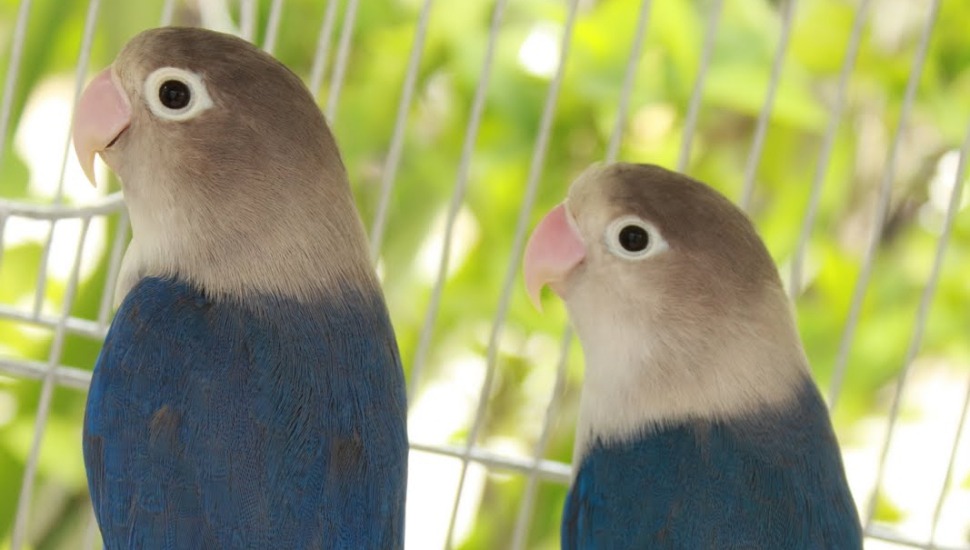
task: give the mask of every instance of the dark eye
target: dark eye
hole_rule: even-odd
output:
[[[620,230],[618,237],[618,242],[622,248],[630,252],[638,252],[646,249],[650,243],[649,234],[644,228],[636,225],[627,225]]]
[[[190,103],[191,95],[189,88],[185,83],[177,80],[166,80],[159,88],[159,100],[164,106],[174,110],[183,109]]]
[[[619,258],[630,261],[642,260],[656,255],[663,252],[669,248],[668,244],[656,226],[634,215],[627,215],[615,219],[607,225],[604,235],[604,241],[610,253]]]

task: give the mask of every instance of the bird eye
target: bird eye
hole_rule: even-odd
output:
[[[189,87],[183,82],[176,80],[169,80],[162,83],[159,89],[159,99],[163,105],[171,109],[179,110],[185,107],[189,104],[191,97],[191,93]]]
[[[154,71],[146,78],[144,86],[144,95],[150,109],[155,116],[164,120],[177,121],[184,121],[195,117],[214,105],[213,104],[201,75],[188,70],[174,67],[162,67]]]
[[[624,216],[610,223],[607,228],[605,235],[606,244],[611,253],[621,258],[629,260],[639,260],[653,255],[667,249],[668,245],[659,232],[653,225],[635,216]]]
[[[649,234],[646,229],[637,225],[626,225],[620,231],[618,237],[619,244],[628,252],[639,252],[647,248],[650,243]]]

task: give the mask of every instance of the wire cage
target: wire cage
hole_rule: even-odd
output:
[[[0,3],[0,392],[0,548],[92,548],[99,545],[80,460],[80,421],[92,366],[111,319],[113,290],[130,229],[117,183],[95,190],[85,185],[68,139],[71,112],[84,83],[139,30],[174,22],[237,33],[275,55],[305,79],[331,124],[344,154],[399,339],[409,386],[411,446],[407,535],[408,548],[558,548],[558,519],[567,487],[582,360],[560,304],[550,301],[544,316],[529,308],[518,272],[526,233],[545,209],[561,200],[571,179],[591,162],[618,159],[658,163],[707,181],[737,201],[755,220],[779,266],[796,309],[814,374],[828,400],[870,548],[970,548],[970,445],[965,426],[970,402],[970,221],[961,195],[970,156],[970,7],[965,0],[467,0],[459,3],[418,0],[222,0],[126,2],[122,0],[9,0]]]

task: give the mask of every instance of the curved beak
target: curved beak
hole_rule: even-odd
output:
[[[563,281],[577,264],[586,257],[586,247],[564,202],[543,218],[530,237],[526,246],[523,267],[527,291],[534,306],[541,311],[540,295],[543,286]]]
[[[72,135],[76,154],[87,178],[95,187],[94,161],[95,155],[112,145],[124,130],[130,125],[131,115],[131,107],[128,98],[113,76],[110,67],[101,72],[88,84],[77,105],[74,116]]]

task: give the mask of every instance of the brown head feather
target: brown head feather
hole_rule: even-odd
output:
[[[317,105],[300,79],[282,64],[243,39],[203,29],[170,27],[143,32],[128,43],[112,67],[132,106],[131,125],[103,155],[121,178],[132,219],[134,238],[126,258],[119,294],[142,275],[180,275],[218,296],[257,291],[307,298],[331,291],[341,281],[375,282],[364,237],[337,145]],[[214,105],[194,118],[182,121],[164,120],[153,113],[147,100],[146,77],[163,66],[190,71],[200,76]]]

